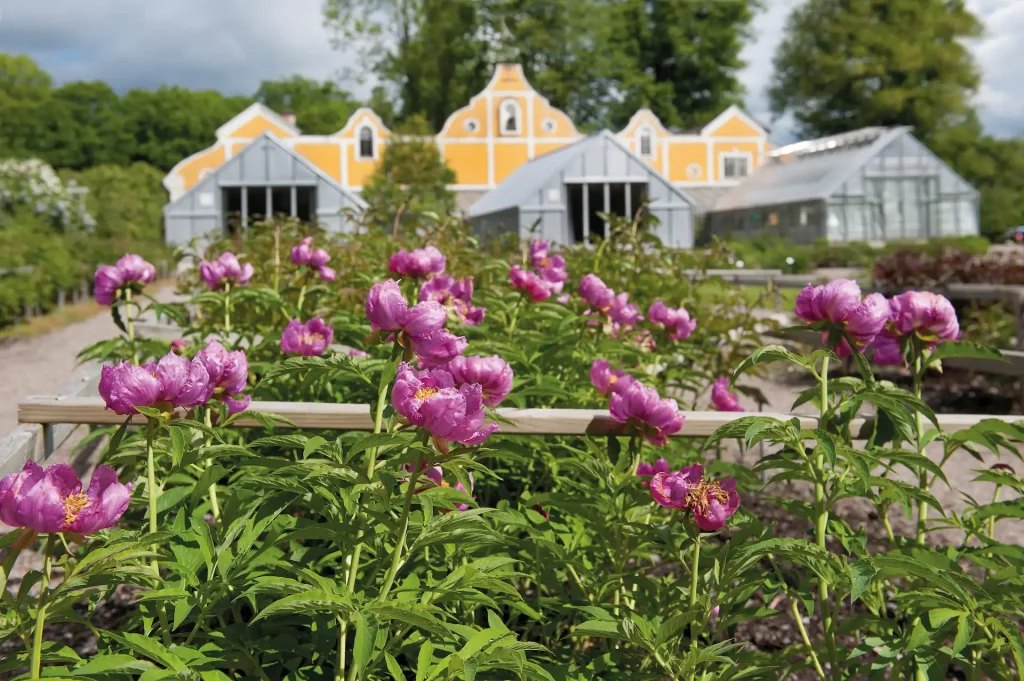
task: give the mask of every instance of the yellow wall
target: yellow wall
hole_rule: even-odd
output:
[[[563,138],[574,137],[578,135],[574,125],[568,116],[537,96],[534,100],[534,120],[533,133],[535,137],[544,138]],[[555,123],[554,131],[545,131],[543,127],[544,122],[549,119]]]
[[[500,91],[524,91],[522,92],[532,91],[531,86],[527,82],[520,66],[513,64],[499,64],[496,68],[496,75],[492,82],[493,90]]]
[[[716,137],[741,137],[758,138],[761,136],[759,132],[753,128],[747,123],[737,116],[733,116],[710,135]]]
[[[197,184],[200,178],[199,175],[203,170],[219,167],[225,160],[225,150],[223,146],[218,145],[196,155],[188,161],[178,168],[178,173],[183,180],[185,188],[187,189]]]
[[[355,187],[359,187],[363,186],[368,178],[373,174],[378,162],[371,159],[356,159],[357,146],[353,144],[346,147],[347,176],[349,185]],[[383,153],[383,143],[378,140],[378,159]]]
[[[446,124],[446,129],[443,135],[443,139],[482,139],[487,137],[487,127],[488,118],[485,98],[480,98],[471,105],[457,111],[451,116]],[[469,132],[466,128],[466,122],[471,118],[476,120],[477,128],[475,132]]]
[[[485,143],[459,143],[444,145],[443,152],[445,162],[455,172],[457,184],[472,185],[488,185],[488,176],[487,147]]]
[[[668,176],[671,182],[705,182],[709,181],[707,165],[707,143],[702,141],[682,142],[669,141],[669,153],[670,163]],[[701,169],[701,174],[695,178],[687,175],[687,168],[692,164],[698,164]]]
[[[528,160],[528,150],[526,142],[511,144],[498,144],[495,149],[494,166],[494,182],[499,183],[503,180],[517,168]]]
[[[295,150],[331,177],[337,181],[341,182],[341,147],[336,143],[295,143]]]
[[[564,142],[539,142],[535,144],[534,152],[534,156],[537,157],[568,145],[568,143]]]

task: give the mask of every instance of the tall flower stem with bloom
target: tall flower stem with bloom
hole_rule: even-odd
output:
[[[231,286],[230,282],[225,282],[224,314],[225,333],[230,333],[231,329],[231,304],[230,302]]]
[[[300,317],[301,317],[303,305],[307,289],[307,285],[304,283],[302,287],[301,287],[297,303],[297,309]]]
[[[131,347],[131,361],[134,365],[138,363],[135,348],[134,315],[132,309],[133,301],[131,287],[124,289],[125,310],[126,314],[125,327],[129,343]]]
[[[32,679],[40,679],[41,661],[43,634],[47,612],[49,584],[51,574],[53,545],[56,534],[52,533],[48,535],[44,550],[44,562],[40,592],[32,643],[30,669]]]
[[[698,528],[694,533],[693,537],[694,543],[694,548],[691,569],[691,578],[689,590],[689,607],[693,609],[696,605],[699,577],[699,563],[701,548],[701,533]]]
[[[155,461],[153,443],[157,425],[157,420],[150,418],[147,422],[146,448],[147,456],[147,490],[150,533],[154,534],[158,531],[157,512],[157,505],[159,497],[159,491],[157,487],[155,469]],[[157,609],[164,641],[168,646],[171,642],[169,625],[164,607],[158,603]],[[158,558],[154,556],[151,561],[151,567],[155,580],[155,584],[159,584],[161,577]],[[155,543],[152,548],[155,554],[160,549]]]
[[[215,522],[219,519],[220,511],[217,493],[216,482],[210,484],[209,491],[211,506],[211,512]],[[208,428],[212,428],[212,413],[211,408],[208,404],[204,409],[204,423]],[[207,447],[213,443],[208,435],[206,441]],[[213,466],[212,462],[208,462],[207,468]]]
[[[928,504],[922,499],[918,499],[918,515],[916,533],[916,543],[922,547],[926,542],[926,529],[928,514]],[[914,367],[913,388],[915,397],[920,401],[922,392],[922,376],[923,372],[921,350],[914,341]],[[923,444],[923,427],[921,413],[915,409],[915,433],[917,450],[920,456],[925,456],[925,448]],[[919,486],[922,492],[927,491],[929,484],[927,471],[922,467],[919,473]]]
[[[824,484],[825,470],[824,451],[819,447],[815,456],[815,500],[818,511],[815,527],[817,546],[826,551],[827,529],[829,513],[826,501]],[[823,627],[830,655],[835,669],[835,643],[828,587],[824,579],[819,577],[819,596]],[[829,406],[828,387],[828,375],[830,359],[827,354],[823,359],[819,376],[820,380],[820,402],[821,416],[819,422],[819,428],[824,431],[827,427]]]
[[[513,337],[518,324],[521,306],[525,298],[525,293],[521,293],[513,310],[509,330],[509,339],[511,340]]]

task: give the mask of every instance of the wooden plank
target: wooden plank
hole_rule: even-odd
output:
[[[614,421],[606,410],[564,409],[510,409],[497,409],[502,432],[510,434],[557,435],[594,435],[617,434],[624,432],[624,426]],[[308,429],[369,431],[373,428],[369,405],[349,404],[278,402],[253,402],[249,410],[288,418],[296,427]],[[123,418],[104,408],[102,400],[97,397],[36,396],[19,403],[19,420],[23,423],[70,423],[108,425],[121,423]],[[706,437],[723,425],[740,418],[752,415],[789,419],[795,415],[771,413],[738,413],[707,411],[683,412],[685,419],[684,427],[677,437]],[[991,417],[1014,423],[1024,417],[962,414],[943,415],[937,417],[944,430],[959,430]],[[852,431],[865,438],[870,431],[874,419],[868,417],[854,421]],[[796,415],[804,429],[816,426],[817,418],[811,414]],[[241,419],[238,426],[259,426],[253,419]],[[133,422],[144,423],[143,417],[137,417]]]

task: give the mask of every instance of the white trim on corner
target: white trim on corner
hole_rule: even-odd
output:
[[[357,109],[352,113],[344,126],[338,131],[330,136],[333,137],[339,137],[343,136],[354,126],[361,116],[365,115],[371,117],[374,123],[379,129],[380,133],[385,133],[390,137],[391,131],[383,122],[383,121],[373,109],[364,106]]]
[[[654,124],[661,131],[659,137],[671,137],[671,134],[657,116],[651,109],[645,107],[636,111],[623,128],[617,134],[622,136],[637,124]]]
[[[758,137],[767,137],[768,133],[763,127],[754,120],[741,108],[737,105],[733,104],[717,116],[709,123],[701,129],[701,135],[705,137],[710,136],[730,119],[736,117],[760,133]],[[732,138],[722,138],[725,139],[734,139]]]
[[[461,191],[489,191],[495,187],[491,185],[457,184],[448,185],[449,190],[458,192]]]
[[[230,137],[229,133],[258,117],[265,117],[278,127],[294,136],[301,136],[301,130],[268,107],[260,102],[255,102],[216,129],[215,136],[218,140]]]
[[[731,179],[726,177],[725,172],[725,160],[730,158],[735,159],[743,158],[747,163],[746,170],[746,174],[738,177],[745,178],[750,176],[754,169],[754,153],[747,151],[735,150],[720,151],[717,156],[718,163],[721,169],[720,178],[723,181],[728,181],[739,182],[740,180]]]

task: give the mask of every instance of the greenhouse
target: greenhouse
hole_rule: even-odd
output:
[[[522,165],[498,186],[470,208],[468,218],[475,231],[485,237],[511,232],[525,236],[537,224],[539,238],[563,244],[589,243],[593,235],[607,236],[609,224],[599,217],[601,213],[631,216],[646,202],[648,212],[658,221],[654,231],[666,245],[688,248],[694,244],[693,224],[694,204],[682,191],[676,188],[607,130],[573,144],[548,153]]]
[[[800,244],[825,239],[831,242],[917,240],[979,234],[979,192],[914,137],[908,127],[874,127],[782,147],[770,153],[771,162],[761,167],[741,184],[724,195],[708,215],[702,241],[709,241],[712,235],[724,238],[745,238],[766,235],[782,236]]]

